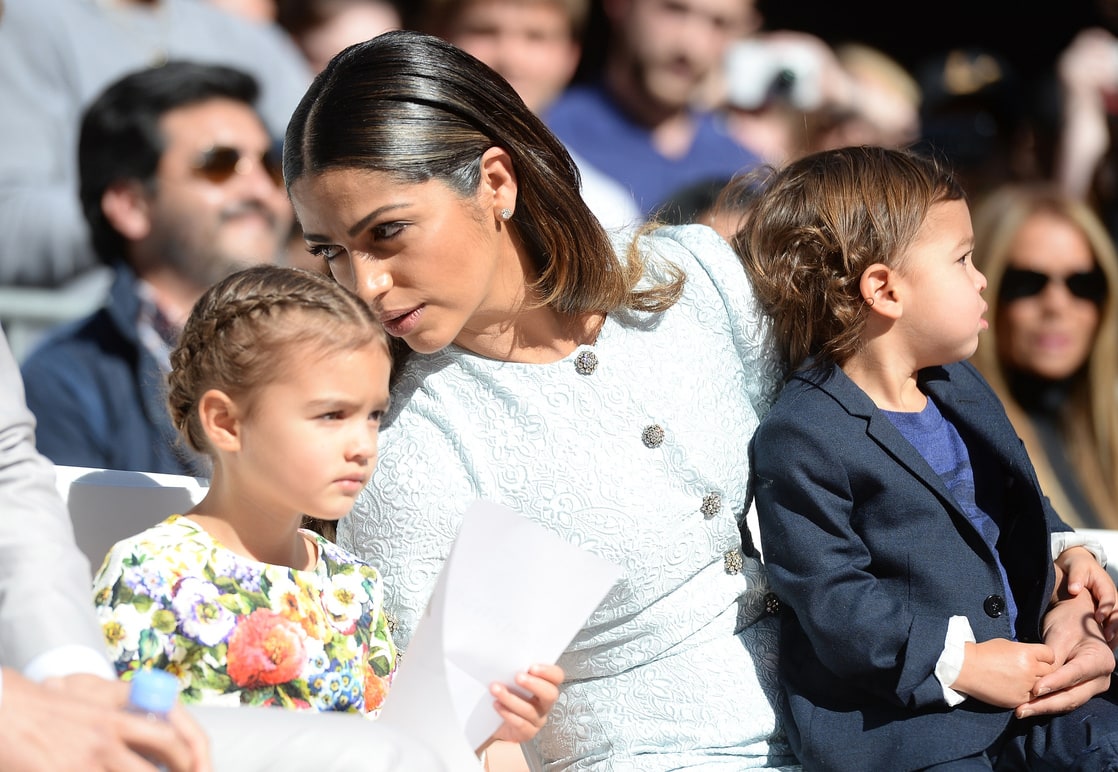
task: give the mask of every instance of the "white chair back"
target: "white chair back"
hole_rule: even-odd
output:
[[[204,497],[208,489],[208,481],[186,476],[66,466],[56,466],[56,487],[69,509],[77,543],[88,558],[94,572],[99,569],[108,550],[118,541],[140,532],[173,514],[185,512]]]

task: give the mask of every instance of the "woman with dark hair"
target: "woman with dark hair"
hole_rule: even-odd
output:
[[[741,265],[726,242],[704,225],[647,230],[628,244],[614,244],[579,196],[579,175],[566,150],[500,77],[478,60],[434,37],[401,30],[346,49],[318,76],[288,125],[284,174],[310,250],[323,258],[334,276],[369,302],[392,337],[411,351],[400,357],[376,475],[338,531],[338,541],[389,575],[384,600],[405,649],[468,506],[478,497],[499,502],[623,568],[623,576],[559,659],[569,678],[547,725],[526,752],[534,764],[569,769],[737,769],[795,764],[784,741],[775,675],[778,629],[760,560],[744,525],[750,499],[748,441],[779,385],[780,369]]]

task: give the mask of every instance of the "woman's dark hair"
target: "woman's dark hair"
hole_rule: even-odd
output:
[[[568,314],[616,310],[624,307],[654,310],[672,304],[680,289],[671,283],[635,289],[644,267],[634,253],[625,262],[618,259],[603,228],[581,198],[579,172],[566,149],[501,76],[477,59],[437,37],[407,30],[389,32],[342,50],[316,78],[289,121],[284,148],[284,174],[288,188],[301,177],[336,169],[357,169],[384,173],[405,184],[441,180],[466,199],[475,197],[480,180],[480,157],[490,147],[501,147],[511,158],[519,188],[514,218],[509,224],[521,239],[536,268],[535,302]]]

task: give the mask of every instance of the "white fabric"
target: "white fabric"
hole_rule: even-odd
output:
[[[116,672],[109,663],[104,649],[96,650],[83,645],[74,644],[53,648],[34,657],[23,669],[24,675],[32,680],[41,681],[49,677],[57,677],[80,673],[91,674],[110,679],[116,679]]]
[[[480,497],[509,506],[574,543],[622,566],[625,574],[560,658],[568,679],[547,725],[527,751],[534,763],[555,762],[555,768],[604,770],[741,769],[779,763],[786,752],[771,703],[776,692],[777,619],[763,615],[767,585],[759,560],[744,556],[740,572],[727,571],[725,555],[741,559],[739,527],[748,501],[748,443],[779,382],[778,367],[744,271],[726,243],[705,225],[661,230],[644,244],[644,254],[659,254],[687,272],[684,296],[663,314],[612,314],[595,342],[552,364],[520,364],[485,359],[453,346],[430,356],[412,356],[393,395],[393,407],[381,434],[379,468],[351,514],[339,524],[339,543],[381,568],[386,584],[386,610],[400,622],[394,637],[405,649],[469,503]],[[574,363],[586,351],[598,358],[593,374],[579,374]],[[649,448],[641,435],[651,426],[663,428],[663,444]],[[704,497],[719,495],[720,509],[703,514]]]
[[[942,687],[945,701],[952,707],[964,701],[968,696],[950,688],[955,682],[960,674],[965,654],[965,642],[975,643],[976,639],[966,616],[951,616],[949,621],[944,650],[936,665],[934,672]]]
[[[1089,534],[1073,531],[1071,532],[1058,532],[1051,534],[1051,552],[1053,561],[1064,551],[1072,547],[1081,546],[1091,552],[1103,567],[1107,567],[1107,559],[1106,552],[1100,540]]]

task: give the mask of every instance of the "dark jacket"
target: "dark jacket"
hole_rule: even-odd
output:
[[[206,474],[203,462],[179,442],[164,402],[164,377],[155,358],[139,343],[136,321],[140,308],[134,272],[119,264],[106,304],[97,312],[51,332],[29,355],[21,367],[29,406],[37,420],[36,437],[39,450],[56,464],[201,476]]]
[[[790,740],[806,769],[903,771],[985,751],[1009,723],[1013,712],[968,699],[949,708],[933,671],[944,646],[950,616],[966,616],[979,642],[999,637],[1039,643],[1041,621],[1054,585],[1049,532],[1070,530],[1043,497],[1029,459],[995,394],[971,365],[962,363],[921,371],[921,387],[963,437],[971,451],[988,455],[994,473],[975,481],[985,501],[995,500],[1004,515],[997,547],[1019,610],[1015,631],[1005,611],[1005,589],[993,554],[938,475],[861,389],[836,367],[824,374],[794,374],[753,439],[757,505],[763,553],[774,590],[784,603],[780,673],[791,707]]]

